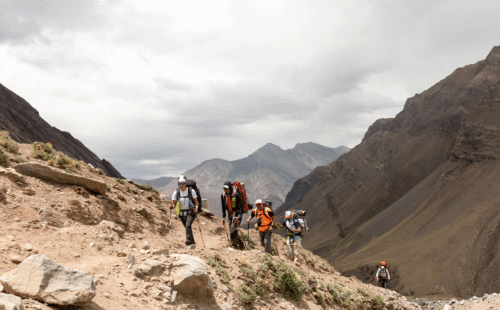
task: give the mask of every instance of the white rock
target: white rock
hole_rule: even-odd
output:
[[[0,309],[3,310],[23,310],[25,309],[23,305],[22,304],[22,299],[19,297],[14,295],[2,293],[0,293]]]
[[[170,275],[173,280],[172,288],[177,291],[183,294],[196,296],[200,298],[213,298],[213,284],[209,276],[208,268],[204,261],[200,258],[184,254],[173,254],[170,256],[173,260],[171,267],[171,273]]]
[[[45,256],[39,254],[30,256],[20,264],[17,268],[2,275],[0,280],[6,292],[14,294],[23,298],[27,298],[39,300],[47,303],[61,305],[75,305],[87,303],[95,296],[95,284],[92,278],[85,273],[67,268],[60,265]]]

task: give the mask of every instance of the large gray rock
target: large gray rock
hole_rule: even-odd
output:
[[[4,290],[8,293],[16,295],[23,298],[31,298],[51,304],[64,305],[78,305],[86,303],[92,300],[95,295],[95,284],[92,278],[83,272],[70,269],[60,265],[45,256],[39,254],[30,256],[19,265],[16,269],[3,274],[0,278],[0,283],[4,286]]]
[[[19,297],[14,295],[2,293],[0,293],[0,310],[23,310],[25,309],[23,305],[22,304],[22,299]]]
[[[208,268],[204,261],[200,258],[184,254],[173,254],[169,257],[173,258],[173,262],[170,267],[170,274],[173,280],[173,289],[183,294],[196,296],[200,298],[213,298],[213,284],[209,276]]]
[[[100,194],[105,194],[107,188],[105,183],[97,180],[67,173],[60,169],[55,168],[42,164],[35,162],[28,162],[19,164],[13,167],[16,171],[24,175],[30,176],[62,184],[66,184],[79,185],[92,192]]]

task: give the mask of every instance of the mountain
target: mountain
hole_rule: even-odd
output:
[[[39,112],[31,106],[28,102],[0,84],[0,130],[4,130],[9,132],[12,139],[18,142],[24,143],[43,142],[45,143],[50,142],[56,151],[60,151],[73,158],[78,159],[91,164],[96,168],[102,169],[105,174],[112,177],[123,178],[123,176],[114,168],[112,164],[104,159],[100,160],[95,154],[68,132],[64,132],[52,126],[40,117]]]
[[[169,183],[176,178],[172,177],[160,177],[160,178],[149,180],[135,179],[131,179],[136,183],[142,185],[149,185],[156,189],[156,188],[160,188],[165,186],[169,184]]]
[[[310,172],[317,166],[330,163],[349,149],[345,147],[331,148],[312,143],[297,144],[293,149],[284,150],[274,144],[268,143],[247,157],[242,159],[231,161],[216,159],[207,160],[194,168],[183,173],[189,178],[196,180],[202,194],[202,198],[209,198],[209,210],[220,216],[220,195],[222,191],[222,186],[225,181],[244,181],[248,195],[248,201],[252,203],[258,198],[268,198],[272,200],[274,209],[282,204],[286,194],[291,188],[294,181]],[[177,187],[176,180],[158,190],[170,197]]]
[[[325,258],[338,269],[364,280],[367,276],[365,266],[374,266],[383,259],[398,270],[398,290],[409,294],[424,295],[438,293],[459,296],[476,295],[497,290],[500,280],[500,177],[500,47],[495,47],[483,61],[457,69],[450,75],[429,89],[407,100],[403,110],[395,118],[378,120],[369,128],[360,144],[329,165],[317,168],[308,175],[295,182],[280,212],[290,209],[303,209],[309,211],[307,217],[311,230],[303,242],[305,247]]]

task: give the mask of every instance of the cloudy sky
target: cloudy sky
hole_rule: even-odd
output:
[[[216,157],[231,160],[245,157],[270,141],[287,150],[297,143],[310,141],[333,147],[341,145],[353,147],[360,142],[369,125],[379,118],[392,117],[402,110],[406,99],[427,89],[457,68],[482,60],[495,45],[500,45],[500,0],[412,1],[343,0],[335,1],[271,0],[235,1],[124,1],[0,0],[0,83],[27,100],[47,122],[61,130],[69,132],[102,158],[109,160],[127,178],[152,178],[180,173],[208,159]]]

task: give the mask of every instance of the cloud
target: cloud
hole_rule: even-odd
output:
[[[205,160],[216,157],[231,160],[245,157],[269,141],[289,149],[297,143],[311,141],[334,147],[340,145],[354,146],[361,140],[367,128],[378,118],[395,116],[403,107],[406,98],[425,90],[457,68],[483,59],[498,40],[500,2],[488,0],[482,2],[458,1],[354,1],[346,2],[318,1],[182,1],[174,2],[133,0],[68,2],[51,0],[34,2],[8,0],[0,3],[0,81],[30,102],[50,124],[71,133],[102,158],[109,160],[127,177],[174,175],[191,168]]]

